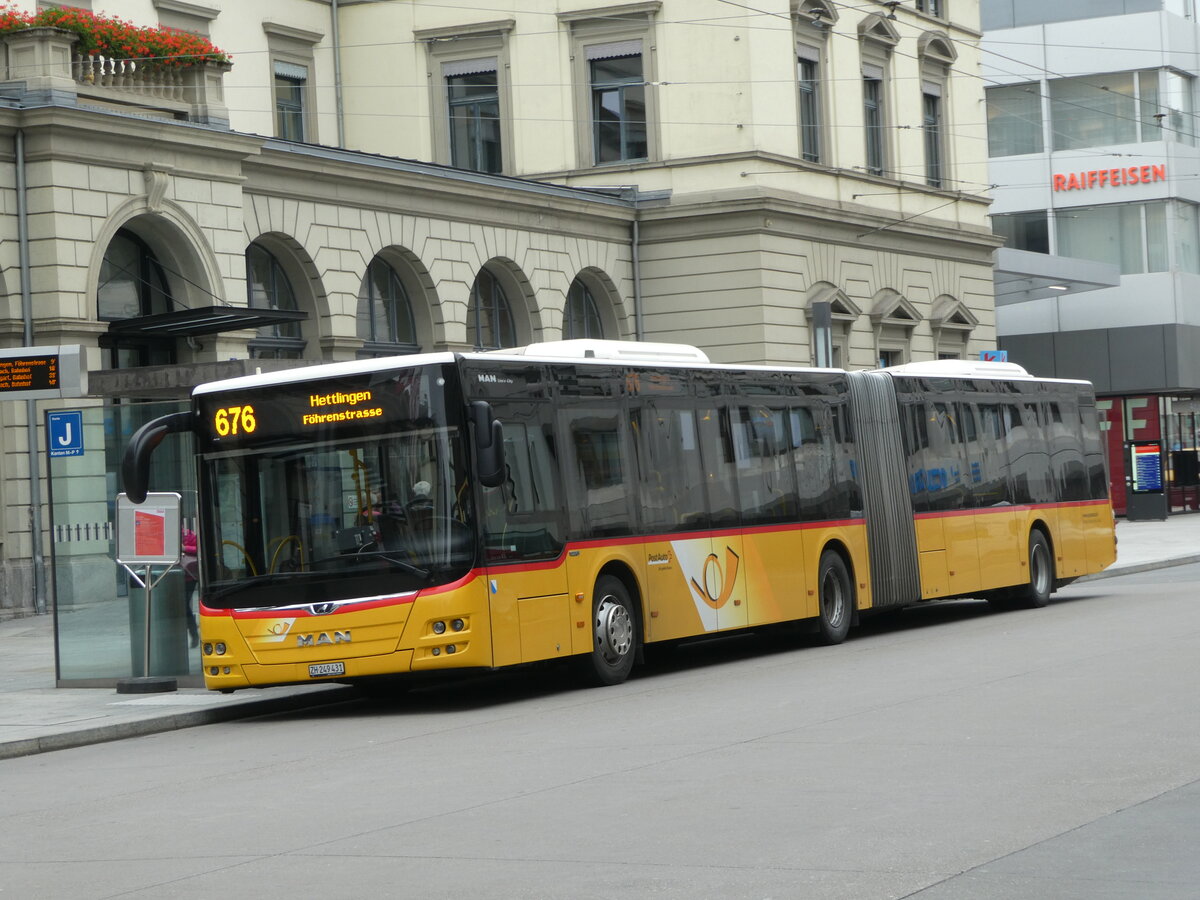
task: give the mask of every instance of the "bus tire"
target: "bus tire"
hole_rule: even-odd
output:
[[[854,595],[848,571],[842,558],[835,550],[827,549],[821,554],[818,577],[818,639],[823,644],[830,645],[842,643],[848,635],[853,617]]]
[[[592,651],[580,660],[580,672],[588,683],[599,686],[616,685],[626,680],[631,672],[637,655],[638,645],[638,615],[625,584],[613,575],[603,575],[597,580],[594,591],[592,609]]]
[[[1030,534],[1028,548],[1028,560],[1029,582],[1017,588],[1012,597],[1015,606],[1028,609],[1046,607],[1054,588],[1055,576],[1053,555],[1048,541],[1043,531],[1035,528]]]

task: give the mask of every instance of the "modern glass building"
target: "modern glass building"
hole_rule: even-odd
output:
[[[1000,348],[1037,374],[1087,378],[1095,383],[1108,417],[1110,469],[1117,509],[1125,512],[1127,495],[1134,503],[1131,513],[1196,510],[1200,496],[1196,463],[1200,437],[1200,162],[1195,94],[1200,34],[1196,0],[1068,0],[1038,5],[1011,0],[982,0],[983,68],[987,100],[989,171],[994,188],[993,229],[1007,240],[997,259],[997,329]],[[1145,448],[1158,443],[1164,489],[1160,499],[1140,496],[1130,461],[1150,459]]]

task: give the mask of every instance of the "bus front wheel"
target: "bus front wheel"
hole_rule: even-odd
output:
[[[593,628],[593,651],[581,660],[581,670],[585,679],[592,684],[603,686],[619,684],[627,679],[634,665],[638,642],[637,614],[625,584],[615,576],[605,575],[598,579],[594,591],[592,616]]]
[[[844,642],[849,632],[853,615],[853,590],[846,566],[841,556],[834,550],[828,549],[821,555],[818,579],[818,635],[821,643],[830,645]]]

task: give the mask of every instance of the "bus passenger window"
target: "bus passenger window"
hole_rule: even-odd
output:
[[[924,477],[929,499],[929,508],[941,510],[963,508],[966,503],[966,491],[963,484],[963,470],[965,462],[961,453],[961,442],[958,423],[952,404],[945,402],[937,401],[926,404],[926,425],[927,447],[924,453]]]
[[[1087,477],[1087,499],[1107,499],[1109,495],[1109,487],[1104,450],[1097,409],[1089,397],[1087,403],[1081,402],[1079,409],[1079,416],[1083,437],[1083,448]]]
[[[743,525],[763,524],[794,519],[798,510],[794,467],[791,463],[786,410],[760,407],[734,409],[734,429],[739,491],[742,501]]]
[[[647,403],[643,409],[634,413],[634,428],[639,450],[639,479],[641,486],[641,510],[643,527],[651,531],[700,528],[707,527],[708,521],[703,484],[703,477],[694,412],[688,409],[668,408]]]
[[[620,416],[617,412],[572,408],[562,414],[573,463],[568,469],[568,503],[575,525],[586,536],[626,533],[632,528],[630,500],[632,492],[623,451],[623,436]]]
[[[977,408],[979,425],[978,440],[967,447],[967,458],[971,473],[974,504],[978,509],[1010,503],[1007,477],[1005,473],[1007,462],[1004,425],[1001,409],[998,404],[980,404]]]
[[[501,410],[507,478],[499,487],[485,490],[485,553],[491,561],[554,558],[561,552],[565,537],[561,519],[557,461],[548,422],[538,421],[538,411],[531,405]]]
[[[801,521],[812,521],[835,517],[834,507],[837,502],[834,493],[840,480],[834,476],[833,431],[832,422],[821,422],[830,411],[820,407],[814,409],[795,407],[789,410],[790,440],[797,479]]]
[[[1074,399],[1064,397],[1061,401],[1049,403],[1050,417],[1045,429],[1050,451],[1052,469],[1055,478],[1057,499],[1064,501],[1088,500],[1088,479],[1081,432],[1078,426],[1079,418]]]
[[[701,451],[711,524],[714,528],[740,524],[741,517],[736,487],[738,462],[736,458],[728,411],[712,407],[698,410],[698,419]]]
[[[1048,449],[1040,422],[1037,404],[1027,402],[1018,404],[1006,404],[1004,408],[1011,424],[1007,437],[1008,458],[1011,469],[1011,498],[1016,504],[1053,502],[1054,494]]]

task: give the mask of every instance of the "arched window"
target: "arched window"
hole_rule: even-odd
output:
[[[97,291],[97,316],[99,320],[109,322],[169,312],[174,306],[168,279],[162,266],[147,243],[132,231],[121,229],[114,235],[107,248],[101,266]],[[114,335],[102,343],[112,351],[108,363],[111,368],[124,368],[151,365],[167,365],[175,363],[174,340],[170,339]]]
[[[592,293],[581,279],[575,278],[569,290],[564,314],[563,333],[564,339],[584,338],[603,339],[604,335],[598,307]]]
[[[248,303],[250,307],[294,311],[299,309],[295,294],[288,278],[277,258],[263,246],[256,243],[250,245],[246,252]],[[299,321],[259,327],[257,336],[250,344],[250,354],[252,358],[297,359],[302,357],[305,345]]]
[[[364,340],[363,355],[377,355],[418,352],[419,348],[409,298],[396,271],[382,258],[376,257],[370,264],[360,290],[357,312],[357,335]]]
[[[501,286],[492,273],[485,269],[480,271],[472,290],[468,315],[468,334],[476,349],[482,350],[516,346],[515,330],[509,304]]]
[[[171,311],[172,305],[169,285],[164,271],[148,245],[133,232],[121,228],[114,236],[105,253],[100,272],[98,291],[98,318],[104,322]]]

